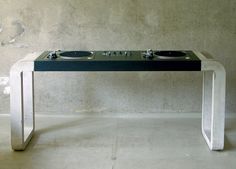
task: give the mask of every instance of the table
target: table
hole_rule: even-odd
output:
[[[31,53],[24,58],[15,63],[12,67],[10,71],[10,85],[11,89],[10,100],[11,126],[11,144],[13,150],[24,150],[29,143],[34,133],[35,129],[35,121],[34,98],[34,81],[35,61],[39,54],[40,53]],[[225,96],[226,74],[225,70],[222,64],[212,58],[209,58],[200,52],[196,51],[192,52],[199,58],[201,62],[199,71],[203,71],[203,82],[202,105],[202,133],[205,140],[211,151],[212,150],[223,150],[224,146],[225,106]],[[169,71],[177,71],[175,70],[166,70]]]

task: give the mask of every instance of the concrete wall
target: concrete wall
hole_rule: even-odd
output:
[[[230,0],[134,0],[39,0],[0,0],[0,78],[0,113],[9,113],[8,79],[10,66],[15,62],[30,52],[44,50],[64,49],[69,50],[75,49],[88,50],[129,49],[191,49],[209,52],[225,65],[227,73],[227,91],[226,108],[227,112],[236,112],[236,87],[235,70],[236,62],[235,58],[236,48],[236,0]],[[36,73],[36,112],[41,113],[52,114],[69,113],[76,114],[83,113],[88,114],[101,113],[152,112],[200,112],[201,104],[201,74],[196,72],[188,73],[169,73],[165,72],[155,73],[144,73],[68,73]]]

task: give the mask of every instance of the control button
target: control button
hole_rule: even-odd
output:
[[[110,51],[106,54],[109,56],[111,56],[111,52]]]
[[[116,55],[116,52],[114,50],[113,54]]]
[[[126,51],[124,53],[126,57],[128,54],[128,52]]]
[[[48,57],[51,61],[52,60],[57,58],[57,55],[55,51],[51,52],[50,52]]]
[[[151,49],[148,49],[147,51],[142,54],[144,54],[144,58],[151,59],[154,57],[153,52]]]

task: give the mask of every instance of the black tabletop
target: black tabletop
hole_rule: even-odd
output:
[[[191,51],[186,50],[176,51],[171,50],[167,51],[154,51],[150,50],[148,51],[46,51],[41,54],[34,62],[34,70],[37,71],[201,71],[201,60]]]

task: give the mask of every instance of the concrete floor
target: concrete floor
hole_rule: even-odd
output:
[[[0,169],[80,169],[166,169],[196,169],[202,168],[207,169],[233,169],[236,165],[236,118],[231,118],[226,120],[225,150],[220,152],[210,152],[201,134],[201,121],[199,117],[172,118],[168,117],[150,118],[113,118],[71,117],[73,116],[66,117],[40,116],[36,117],[36,132],[29,146],[26,151],[18,152],[12,151],[10,147],[10,137],[9,116],[0,116]]]

